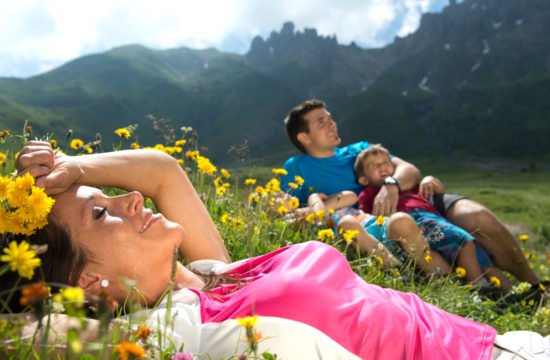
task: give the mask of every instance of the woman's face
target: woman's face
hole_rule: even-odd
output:
[[[149,209],[143,208],[143,196],[137,192],[111,197],[106,195],[98,189],[85,186],[72,186],[69,190],[55,197],[54,215],[58,218],[60,223],[68,229],[72,241],[84,249],[90,261],[86,264],[79,280],[79,285],[89,291],[96,291],[102,279],[109,280],[108,292],[120,301],[126,297],[128,289],[124,284],[129,280],[135,280],[136,286],[143,294],[149,306],[157,300],[169,284],[171,272],[174,247],[179,248],[185,232],[179,224],[169,221],[160,214],[155,214]]]

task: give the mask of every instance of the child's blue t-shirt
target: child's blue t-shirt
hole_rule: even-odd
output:
[[[357,179],[354,170],[354,164],[356,156],[363,150],[370,145],[367,141],[359,142],[335,149],[335,155],[327,158],[316,158],[306,154],[296,156],[287,160],[284,165],[287,175],[283,176],[281,180],[282,190],[298,198],[302,204],[306,203],[308,197],[311,193],[318,192],[330,195],[341,191],[348,190],[358,193],[362,190],[362,186],[357,183]],[[296,183],[295,176],[301,176],[304,181],[303,185],[297,189],[292,189],[288,183]]]

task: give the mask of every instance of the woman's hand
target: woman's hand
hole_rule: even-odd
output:
[[[66,190],[76,182],[77,182],[82,173],[80,167],[76,158],[59,153],[56,153],[48,142],[36,141],[29,141],[21,151],[16,161],[16,167],[20,175],[28,172],[32,176],[36,179],[36,185],[45,188],[46,193],[50,195],[58,194]]]

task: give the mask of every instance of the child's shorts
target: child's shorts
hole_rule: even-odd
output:
[[[431,249],[438,251],[449,264],[454,265],[458,253],[467,241],[473,241],[476,249],[476,255],[481,268],[485,269],[494,265],[490,254],[476,242],[474,237],[463,229],[453,224],[438,214],[418,209],[409,213],[422,231],[424,236],[428,242]]]

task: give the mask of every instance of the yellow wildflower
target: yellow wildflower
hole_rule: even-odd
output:
[[[296,183],[300,186],[302,186],[304,183],[304,179],[300,176],[295,176],[294,179]]]
[[[226,213],[224,213],[221,217],[220,219],[223,224],[226,224],[230,222],[228,221],[232,221],[231,220],[230,216]]]
[[[257,181],[256,179],[248,178],[246,180],[245,178],[244,184],[247,186],[251,186],[255,185]]]
[[[280,182],[277,178],[273,178],[266,184],[266,188],[265,186],[267,192],[270,193],[280,192],[281,190],[280,186]]]
[[[232,177],[231,176],[230,173],[225,169],[223,167],[220,171],[223,177],[228,178]]]
[[[227,190],[227,187],[221,186],[216,188],[216,196],[220,197],[226,194]]]
[[[21,277],[31,279],[34,274],[34,270],[41,265],[41,260],[36,257],[36,252],[30,248],[29,242],[23,241],[19,244],[15,241],[11,241],[8,247],[3,249],[4,255],[0,256],[0,261],[6,262],[10,262],[11,271],[17,271]]]
[[[84,143],[81,139],[75,138],[77,139],[73,139],[70,144],[70,147],[76,150],[76,149],[80,149],[84,144]]]
[[[177,161],[180,166],[183,166],[184,164],[184,160],[182,159],[178,159]]]
[[[315,222],[316,218],[316,214],[314,213],[309,213],[306,217],[306,219],[305,217],[306,222],[311,223]]]
[[[141,346],[128,342],[120,342],[115,349],[119,356],[121,360],[128,360],[132,358],[145,358],[146,354],[145,350]]]
[[[255,315],[251,317],[247,317],[237,318],[236,320],[239,325],[246,328],[250,328],[254,326],[257,323],[258,317],[257,313],[256,315]]]
[[[427,254],[426,254],[424,258],[427,263],[432,263],[433,261],[433,259],[431,255]]]
[[[236,228],[241,228],[244,224],[244,220],[241,218],[238,217],[233,219],[233,227]]]
[[[199,156],[200,152],[198,150],[196,151],[192,151],[188,150],[185,155],[186,157],[196,161]]]
[[[55,139],[50,139],[50,141],[49,141],[52,147],[53,148],[57,148],[58,146],[58,141]]]
[[[317,237],[322,241],[330,240],[334,240],[336,238],[332,229],[323,229],[318,232]]]
[[[202,173],[204,173],[208,175],[213,176],[214,174],[217,170],[216,166],[214,166],[208,158],[201,156],[197,156],[196,161],[197,161],[198,171]]]
[[[318,210],[315,214],[318,220],[323,220],[325,218],[326,214],[324,210]]]
[[[352,241],[356,238],[359,233],[359,231],[357,230],[345,230],[342,235],[343,239],[348,243]]]
[[[384,223],[386,219],[386,217],[382,215],[379,215],[376,219],[375,223],[379,226],[382,226]]]
[[[522,234],[520,235],[519,236],[519,240],[523,241],[527,241],[529,238],[528,234]]]
[[[63,289],[62,290],[61,288],[60,293],[63,299],[68,302],[73,303],[78,306],[80,306],[84,304],[85,299],[85,295],[83,289],[79,287],[68,287]]]
[[[179,139],[181,140],[177,140],[175,143],[175,146],[180,147],[184,146],[186,144],[187,140],[183,139]]]
[[[287,175],[287,171],[285,169],[281,168],[273,168],[272,171],[275,175]]]
[[[115,134],[122,138],[122,137],[126,139],[130,138],[131,134],[129,130],[125,128],[120,128],[115,130]]]
[[[329,214],[332,215],[334,214],[335,210],[333,208],[329,208],[328,211]]]
[[[1,177],[0,178],[0,199],[6,197],[7,193],[8,185],[10,182],[10,181],[9,177],[5,176]]]
[[[130,149],[139,149],[140,147],[140,145],[136,142],[134,142],[130,144]]]
[[[260,195],[264,195],[266,192],[265,188],[261,186],[257,186],[254,191]]]
[[[81,342],[77,339],[73,339],[70,343],[71,350],[74,354],[78,354],[83,351],[83,346]]]
[[[500,279],[495,276],[491,276],[489,279],[489,280],[493,285],[494,286],[497,288],[498,288],[501,286],[501,282]]]
[[[294,197],[293,197],[288,201],[288,205],[291,209],[295,209],[299,207],[300,203],[298,198]]]
[[[257,193],[253,193],[249,195],[249,203],[259,203],[260,199],[260,195],[257,194]]]
[[[289,181],[288,186],[292,189],[297,189],[299,187],[296,183],[290,182]]]
[[[277,212],[281,215],[283,215],[289,212],[289,210],[283,205],[281,205],[277,210]]]
[[[382,265],[384,264],[384,261],[382,257],[377,255],[376,257],[375,255],[375,259],[380,263],[378,264]]]
[[[223,181],[221,177],[216,177],[214,180],[214,184],[216,187],[220,187],[222,185],[222,181]]]
[[[456,267],[455,271],[456,271],[457,276],[460,278],[465,278],[467,274],[466,270],[462,267]]]
[[[8,136],[9,136],[10,132],[9,130],[5,129],[4,129],[0,131],[0,138],[4,138]]]
[[[0,164],[4,163],[7,157],[7,155],[5,153],[1,152],[0,153]]]
[[[89,146],[87,146],[89,145],[85,146],[84,151],[89,154],[93,153],[93,149]]]

